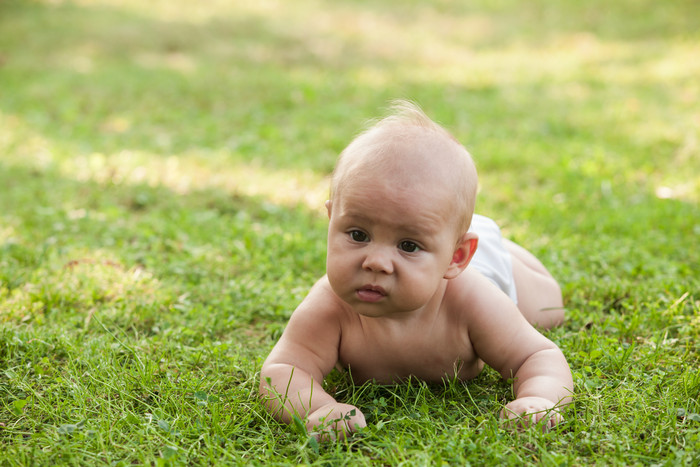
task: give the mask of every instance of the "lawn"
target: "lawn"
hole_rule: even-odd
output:
[[[262,1],[8,0],[0,2],[0,465],[406,464],[697,465],[700,460],[700,209],[700,3],[694,0],[551,1]],[[370,118],[381,116],[392,98],[412,98],[463,142],[474,156],[481,176],[477,211],[497,219],[505,235],[533,250],[563,284],[568,322],[546,334],[562,348],[572,368],[577,393],[564,423],[549,433],[510,430],[500,424],[496,413],[511,396],[509,385],[488,368],[475,381],[428,385],[416,380],[393,386],[353,385],[342,373],[329,376],[328,391],[364,410],[370,427],[347,442],[320,445],[268,416],[257,399],[258,370],[296,305],[324,270],[327,180],[337,155]]]

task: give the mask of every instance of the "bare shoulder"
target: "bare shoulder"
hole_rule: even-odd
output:
[[[529,356],[540,350],[548,348],[557,348],[554,344],[532,327],[521,313],[515,303],[496,286],[478,272],[467,268],[461,275],[451,281],[448,291],[449,308],[459,314],[459,318],[468,333],[469,339],[479,358],[504,375],[508,375],[513,369],[517,369]]]
[[[500,311],[517,311],[515,304],[496,286],[477,271],[471,268],[467,268],[457,277],[449,281],[445,297],[448,308],[458,314],[460,318],[466,320],[466,324],[471,326],[476,325],[483,319],[493,319],[494,308]]]
[[[282,335],[266,360],[266,364],[275,363],[286,363],[300,368],[319,369],[324,373],[330,370],[337,361],[338,347],[340,340],[342,318],[344,313],[342,302],[333,292],[325,276],[316,282],[305,298],[294,311]]]
[[[333,291],[328,280],[327,276],[323,275],[312,287],[307,295],[292,314],[292,319],[302,317],[306,318],[307,316],[315,320],[330,319],[338,319],[345,309],[342,301]]]
[[[343,303],[332,290],[326,276],[324,276],[315,283],[305,298],[294,311],[284,332],[283,337],[297,340],[302,343],[312,345],[314,340],[323,339],[339,333],[342,317],[344,313],[344,307]]]

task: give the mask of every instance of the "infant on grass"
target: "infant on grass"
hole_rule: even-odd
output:
[[[513,382],[515,397],[501,412],[500,417],[517,420],[522,426],[537,422],[549,428],[562,420],[557,408],[568,403],[574,386],[566,359],[557,346],[532,327],[550,328],[562,323],[564,315],[560,287],[541,263],[525,249],[500,237],[499,228],[489,219],[473,214],[477,188],[477,172],[468,151],[412,103],[398,102],[394,112],[354,139],[341,155],[332,177],[330,199],[326,204],[329,218],[326,272],[294,312],[284,332],[262,366],[260,392],[269,410],[279,419],[290,424],[295,415],[304,421],[310,434],[325,439],[345,435],[367,425],[360,408],[334,400],[322,387],[323,378],[335,367],[350,371],[355,384],[372,380],[386,385],[415,377],[432,383],[455,377],[463,381],[477,377],[485,363]]]

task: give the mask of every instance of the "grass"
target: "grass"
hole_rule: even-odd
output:
[[[23,1],[0,2],[0,293],[0,465],[360,464],[542,464],[695,465],[700,459],[700,297],[698,291],[700,216],[700,122],[699,5],[692,1],[547,2],[347,1],[249,2]],[[324,269],[326,225],[322,208],[334,159],[367,119],[380,115],[391,98],[413,98],[464,142],[476,158],[482,179],[478,211],[496,218],[507,235],[537,253],[562,283],[568,308],[566,326],[548,333],[569,358],[578,394],[565,423],[551,433],[506,431],[495,416],[511,389],[488,369],[473,382],[429,385],[414,380],[397,386],[353,386],[344,375],[334,374],[326,381],[330,392],[362,408],[371,426],[349,442],[322,446],[268,416],[257,399],[257,372],[292,310]]]

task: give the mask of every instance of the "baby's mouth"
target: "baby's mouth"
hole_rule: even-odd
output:
[[[370,302],[376,302],[382,299],[387,295],[385,290],[379,286],[367,285],[357,289],[356,293],[358,297],[361,301]]]

